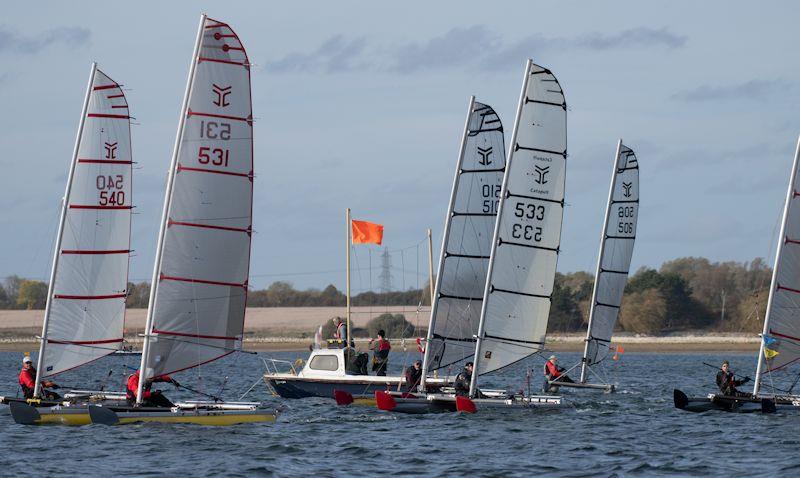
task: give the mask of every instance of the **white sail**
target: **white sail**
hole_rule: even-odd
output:
[[[39,367],[41,377],[49,376],[80,366],[118,350],[122,344],[130,249],[132,156],[128,104],[120,85],[93,66],[89,96],[77,142],[77,153],[70,171],[71,176],[65,198],[65,215],[58,240],[44,329],[43,360]]]
[[[544,344],[561,235],[567,153],[566,136],[566,102],[558,81],[550,71],[528,61],[505,174],[484,298],[480,329],[476,346],[476,376],[510,365],[540,350]]]
[[[203,17],[188,85],[188,95],[181,118],[177,149],[172,167],[158,256],[150,314],[148,339],[143,356],[146,376],[160,375],[190,368],[222,357],[241,347],[248,281],[252,225],[253,156],[250,64],[243,46],[236,34],[227,24]]]
[[[754,393],[758,393],[763,378],[762,374],[777,370],[800,360],[800,192],[797,187],[798,165],[800,158],[800,139],[799,137],[785,204],[783,222],[779,240],[763,332],[763,338],[759,355],[758,370],[754,387]]]
[[[584,360],[584,366],[590,366],[599,362],[608,355],[610,342],[617,320],[628,275],[634,247],[639,207],[639,171],[637,159],[633,151],[620,142],[617,150],[601,242],[596,276],[591,305]],[[582,382],[585,378],[585,370],[582,374]]]
[[[445,222],[445,231],[426,350],[427,371],[449,366],[473,356],[488,263],[502,180],[505,169],[505,148],[502,124],[498,116],[490,106],[477,102],[472,97],[451,196],[451,202]]]

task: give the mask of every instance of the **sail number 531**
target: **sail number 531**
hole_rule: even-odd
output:
[[[198,162],[201,164],[208,164],[227,167],[229,162],[229,149],[204,147],[200,147],[198,154]]]

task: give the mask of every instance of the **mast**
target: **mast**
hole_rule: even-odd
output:
[[[797,143],[796,151],[786,197],[776,254],[766,312],[759,351],[758,362],[754,384],[753,395],[757,396],[760,390],[762,371],[764,364],[764,348],[765,350],[764,336],[770,333],[770,322],[774,297],[778,284],[779,267],[780,267],[783,249],[787,239],[786,234],[786,229],[790,204],[796,193],[795,184],[800,158],[800,136]]]
[[[72,185],[79,152],[80,145],[85,123],[95,75],[98,66],[94,61],[90,68],[90,74],[80,120],[67,180],[64,197],[63,197],[56,242],[52,261],[50,278],[48,286],[48,292],[40,342],[39,354],[37,360],[36,375],[34,393],[34,397],[39,397],[41,390],[41,381],[44,356],[47,341],[49,320],[54,291],[55,279],[57,272],[63,236],[63,232]]]
[[[452,212],[455,204],[462,163],[468,136],[470,119],[473,109],[475,101],[475,96],[470,96],[468,104],[468,108],[457,162],[457,166],[455,170],[452,189],[445,220],[440,257],[435,284],[431,284],[432,291],[430,316],[428,329],[426,335],[425,349],[423,357],[422,373],[419,386],[419,391],[425,391],[425,386],[426,378],[430,364],[430,354],[436,314],[438,303],[439,292],[441,285],[451,223]],[[432,248],[430,230],[429,231],[429,252]],[[432,255],[429,261],[432,274]]]
[[[346,320],[347,334],[345,347],[349,347],[351,338],[351,326],[350,322],[351,314],[351,298],[350,275],[350,259],[351,239],[352,229],[350,208],[346,208]]]
[[[509,174],[511,170],[511,161],[515,148],[521,115],[527,92],[528,83],[531,75],[532,59],[529,58],[526,63],[525,71],[516,115],[508,152],[497,211],[489,261],[478,329],[473,364],[473,372],[471,378],[469,396],[473,398],[477,386],[478,368],[482,342],[482,338],[484,334],[486,313],[491,284],[492,273],[496,254],[501,218],[508,186]]]
[[[153,314],[155,309],[156,295],[159,282],[161,262],[170,208],[178,158],[189,101],[194,80],[199,51],[202,38],[204,25],[207,18],[205,14],[201,14],[196,40],[190,66],[185,93],[182,104],[181,113],[168,176],[160,226],[149,300],[143,342],[142,358],[139,370],[140,374],[136,400],[137,406],[142,403],[144,385],[148,377],[146,367],[149,357],[150,341],[153,324]]]
[[[619,138],[613,162],[612,175],[609,189],[607,205],[600,240],[600,250],[598,258],[591,302],[589,319],[587,327],[587,333],[581,367],[580,383],[585,383],[588,364],[588,360],[589,344],[591,339],[593,318],[594,318],[598,287],[602,263],[605,251],[605,242],[612,204],[614,190],[616,185],[618,165],[622,142],[622,138]]]

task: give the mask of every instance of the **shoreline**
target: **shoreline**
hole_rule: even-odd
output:
[[[657,337],[643,336],[625,336],[615,337],[612,341],[614,346],[619,345],[624,349],[624,353],[714,353],[724,352],[741,353],[749,352],[757,353],[759,346],[759,339],[750,335],[740,334],[724,335],[720,334],[703,336],[695,335]],[[257,352],[307,352],[313,338],[276,336],[254,331],[246,331],[243,343],[244,349]],[[35,335],[26,333],[16,334],[3,333],[0,339],[0,352],[32,352],[38,349],[38,341],[34,340]],[[584,335],[554,335],[548,338],[546,349],[556,352],[582,352],[584,345]],[[395,351],[402,351],[404,347],[403,341],[399,339],[390,339]],[[412,352],[417,348],[414,338],[405,340],[405,349]],[[126,337],[126,342],[135,346],[141,342],[141,338],[136,336]],[[357,348],[366,350],[368,339],[356,339]]]

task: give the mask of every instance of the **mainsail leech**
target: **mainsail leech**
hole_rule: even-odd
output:
[[[503,182],[475,350],[475,366],[469,395],[474,396],[478,376],[508,366],[541,350],[544,343],[560,241],[563,212],[567,149],[566,124],[566,104],[562,89],[553,73],[528,59]]]
[[[227,24],[202,16],[188,82],[170,174],[160,237],[142,362],[145,376],[151,377],[188,369],[220,358],[241,348],[248,282],[252,225],[253,164],[252,117],[249,59],[237,35]]]
[[[35,396],[40,392],[40,378],[54,375],[96,360],[117,350],[122,344],[130,248],[132,159],[131,150],[130,119],[127,102],[120,85],[92,64],[91,72],[66,188],[53,262],[38,362]]]
[[[610,342],[617,321],[630,266],[636,234],[639,204],[639,172],[637,159],[633,151],[624,145],[620,139],[617,146],[603,229],[601,235],[600,248],[593,292],[584,353],[581,370],[581,383],[586,382],[587,367],[599,362],[608,355]]]
[[[483,288],[485,283],[492,237],[505,164],[505,148],[502,122],[490,106],[477,102],[471,96],[468,110],[468,114],[446,220],[424,360],[425,372],[449,366],[471,357],[474,352],[474,336],[477,332]]]

